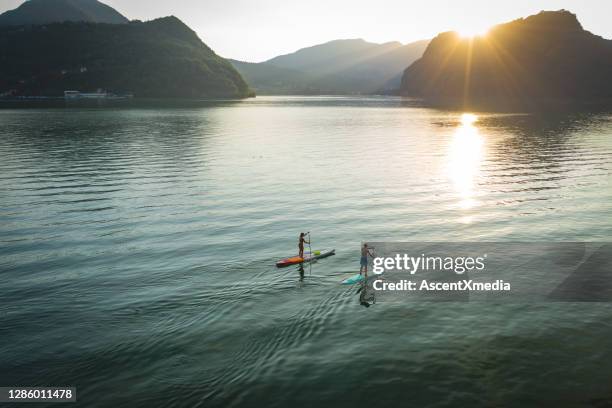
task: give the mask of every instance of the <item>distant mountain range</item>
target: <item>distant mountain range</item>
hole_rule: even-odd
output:
[[[612,98],[612,42],[584,30],[574,14],[561,9],[561,11],[544,11],[536,15],[496,26],[485,36],[472,39],[466,39],[453,32],[442,33],[432,40],[422,58],[405,70],[401,86],[401,94],[423,97],[431,101],[457,104],[489,106],[503,104],[528,106],[543,100],[577,101]]]
[[[64,22],[68,21],[119,24],[128,22],[129,20],[111,7],[96,0],[29,0],[20,5],[17,9],[8,11],[0,15],[0,26],[15,25],[31,25],[46,24],[54,22]]]
[[[166,17],[144,23],[136,21],[125,24],[106,24],[65,22],[41,25],[0,27],[0,93],[24,96],[62,96],[65,90],[91,91],[100,88],[117,93],[132,92],[138,97],[215,98],[238,98],[248,96],[251,92],[246,82],[228,61],[218,56],[188,27],[176,17]]]
[[[544,100],[575,101],[612,100],[612,42],[584,30],[574,14],[567,11],[548,11],[493,27],[486,36],[469,39],[452,32],[440,33],[436,38],[403,45],[397,42],[377,44],[358,39],[337,40],[307,48],[257,64],[220,58],[188,27],[174,16],[146,22],[130,21],[115,10],[96,0],[29,0],[16,9],[0,14],[0,95],[27,96],[61,96],[64,90],[92,91],[99,88],[118,93],[132,92],[140,97],[216,98],[238,98],[252,95],[252,88],[260,94],[365,94],[398,92],[402,95],[417,96],[432,102],[468,106],[528,106]]]
[[[338,40],[302,49],[290,54],[279,56],[261,63],[251,63],[233,60],[231,62],[258,94],[365,94],[397,90],[400,84],[403,70],[422,55],[429,42],[425,40],[403,45],[397,41],[381,44],[370,43],[360,39],[350,39],[348,40]]]

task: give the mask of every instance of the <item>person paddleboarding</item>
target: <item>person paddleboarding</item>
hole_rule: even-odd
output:
[[[306,240],[306,236],[310,233],[305,233],[301,232],[299,238],[299,242],[298,246],[299,252],[299,257],[303,259],[304,257],[304,244],[310,244],[310,242]]]
[[[374,256],[367,244],[368,243],[364,243],[361,249],[360,270],[359,274],[361,275],[363,271],[364,272],[367,279],[368,258],[368,256],[369,256],[373,258]]]

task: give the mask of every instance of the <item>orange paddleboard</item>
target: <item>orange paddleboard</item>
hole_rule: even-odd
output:
[[[280,260],[276,263],[276,267],[284,267],[296,264],[311,262],[313,260],[327,257],[335,254],[335,248],[330,250],[319,250],[315,251],[311,254],[309,253],[305,253],[303,258],[296,256],[291,257]]]

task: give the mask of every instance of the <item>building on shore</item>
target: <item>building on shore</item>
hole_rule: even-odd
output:
[[[88,100],[95,99],[93,100],[108,99],[128,99],[133,98],[133,94],[117,95],[113,94],[105,91],[99,88],[96,92],[83,92],[75,90],[68,90],[64,91],[64,99],[69,100]]]

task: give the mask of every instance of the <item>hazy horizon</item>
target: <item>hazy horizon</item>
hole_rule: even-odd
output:
[[[605,38],[612,38],[612,27],[605,16],[612,15],[612,5],[603,0],[580,1],[576,0],[547,0],[537,1],[521,0],[498,2],[493,8],[484,0],[465,1],[460,3],[447,0],[431,0],[425,5],[397,0],[386,0],[373,7],[365,3],[355,4],[348,0],[337,0],[331,1],[313,0],[307,4],[283,2],[278,0],[262,0],[256,3],[245,0],[209,0],[205,6],[195,0],[172,2],[165,0],[102,0],[130,19],[148,20],[174,14],[197,32],[201,39],[217,53],[223,57],[253,62],[259,62],[306,47],[339,39],[361,38],[370,42],[380,43],[398,41],[404,44],[433,37],[443,31],[456,30],[467,34],[485,31],[490,26],[533,14],[543,10],[553,10],[566,9],[576,14],[585,29]],[[0,0],[0,13],[18,7],[24,0]]]

